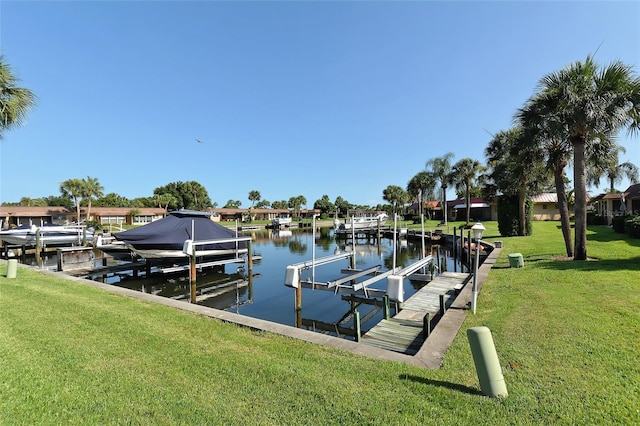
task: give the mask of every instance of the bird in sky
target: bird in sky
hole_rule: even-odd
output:
[[[197,143],[204,143],[202,141],[196,138],[197,139],[195,139]]]

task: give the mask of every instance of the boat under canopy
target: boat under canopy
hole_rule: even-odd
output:
[[[146,259],[167,259],[188,258],[183,251],[184,244],[186,240],[200,241],[225,240],[240,238],[236,231],[227,228],[211,220],[212,213],[182,210],[172,212],[166,217],[137,228],[114,234],[116,239],[125,243],[138,255]],[[227,241],[197,246],[196,256],[209,257],[222,257],[247,253],[247,241]]]

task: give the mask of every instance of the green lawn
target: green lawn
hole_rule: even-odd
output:
[[[488,222],[486,234],[488,240],[502,239],[504,248],[479,297],[477,315],[469,315],[444,360],[444,367],[435,372],[400,363],[380,361],[275,335],[254,331],[181,311],[112,294],[87,286],[19,268],[17,279],[5,279],[6,265],[0,265],[0,423],[5,424],[380,424],[639,424],[640,414],[640,240],[630,240],[604,227],[589,228],[588,253],[593,260],[584,262],[564,261],[562,235],[555,222],[535,222],[532,237],[499,238],[495,223]],[[491,328],[509,392],[507,399],[497,400],[481,396],[465,330],[478,324]],[[507,253],[522,252],[526,267],[519,269],[508,269]]]

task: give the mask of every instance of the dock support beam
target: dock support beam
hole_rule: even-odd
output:
[[[355,338],[356,342],[360,342],[362,337],[361,330],[361,321],[360,314],[358,310],[354,310],[354,316],[355,334]]]
[[[196,264],[195,247],[194,245],[192,256],[190,256],[190,302],[195,304],[197,298],[196,296],[197,284],[196,275],[197,277],[196,268]]]
[[[431,332],[431,327],[430,314],[428,311],[423,318],[423,331],[424,337],[425,339],[429,337]]]
[[[303,327],[302,326],[302,317],[301,313],[302,309],[302,287],[298,277],[298,284],[296,288],[295,286],[295,302],[296,322],[296,326],[299,328]]]

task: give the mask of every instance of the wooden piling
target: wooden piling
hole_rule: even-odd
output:
[[[354,320],[355,336],[355,340],[356,342],[360,342],[362,337],[361,328],[361,323],[360,314],[358,310],[354,310]]]
[[[431,328],[430,313],[428,312],[424,315],[423,320],[423,331],[424,337],[425,339],[429,337],[431,332]]]
[[[457,229],[455,226],[453,229],[453,244],[452,244],[454,272],[457,272],[457,259],[456,255],[457,251],[457,243],[456,245],[457,237]]]
[[[196,293],[197,288],[196,267],[195,244],[193,247],[193,252],[190,258],[190,280],[191,284],[190,293],[190,297],[191,303],[195,304],[197,300]]]
[[[468,271],[472,271],[472,258],[471,253],[472,255],[471,244],[471,231],[468,231],[467,240],[467,255]]]
[[[298,284],[296,288],[295,289],[295,302],[296,322],[296,326],[299,328],[303,327],[302,326],[302,317],[301,313],[302,307],[302,288],[299,277],[298,279]]]
[[[440,294],[439,296],[440,312],[441,315],[444,315],[446,311],[445,301],[444,298],[444,294]]]
[[[387,295],[386,294],[383,298],[383,305],[384,303],[383,311],[383,315],[384,319],[389,319],[390,317],[390,313],[389,296]]]

